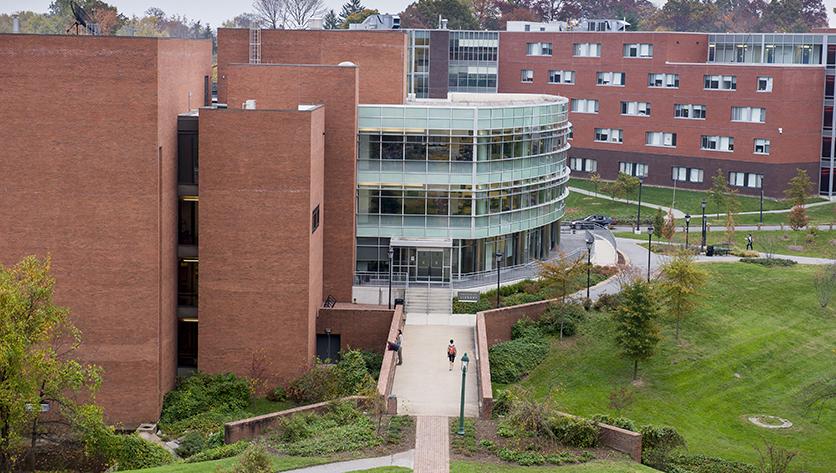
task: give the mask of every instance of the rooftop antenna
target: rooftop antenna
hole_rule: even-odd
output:
[[[65,31],[68,33],[75,28],[75,34],[79,35],[82,27],[89,35],[98,35],[99,33],[98,26],[82,7],[75,2],[71,0],[70,5],[75,22]]]

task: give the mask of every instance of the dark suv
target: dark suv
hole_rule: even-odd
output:
[[[600,227],[608,227],[613,223],[613,218],[601,215],[590,215],[583,219],[570,222],[569,227],[572,229],[594,229]]]

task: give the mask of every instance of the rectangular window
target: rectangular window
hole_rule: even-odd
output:
[[[552,56],[552,43],[527,43],[527,55],[532,56]]]
[[[570,158],[570,169],[581,172],[597,172],[597,160],[585,158]]]
[[[319,226],[320,222],[320,208],[318,204],[312,212],[312,234],[316,231]]]
[[[706,105],[688,104],[675,104],[674,109],[674,118],[693,119],[698,119],[702,120],[706,119]]]
[[[773,81],[772,77],[765,76],[761,76],[757,78],[757,92],[772,92],[772,87]]]
[[[598,113],[599,108],[599,104],[598,100],[594,99],[571,99],[571,111],[579,113]]]
[[[597,72],[597,85],[602,86],[625,86],[625,72]]]
[[[648,76],[648,87],[671,88],[679,88],[679,74],[655,73],[649,73]]]
[[[651,107],[650,103],[646,102],[621,102],[621,114],[631,116],[651,116]]]
[[[624,58],[651,58],[653,55],[653,45],[648,43],[632,43],[628,44],[624,44]]]
[[[709,90],[736,90],[736,76],[730,75],[704,75],[704,89]]]
[[[658,132],[653,131],[649,132],[646,132],[646,146],[669,147],[676,147],[676,141],[677,137],[676,133],[664,132]]]
[[[731,152],[734,148],[734,138],[725,136],[709,136],[703,135],[701,138],[701,150]]]
[[[766,111],[765,108],[751,107],[732,107],[731,112],[731,121],[758,123],[765,123],[765,115]]]
[[[601,43],[573,43],[573,56],[578,57],[600,57],[601,47]]]
[[[534,79],[534,70],[524,69],[522,70],[521,71],[521,82],[526,83],[532,83]]]
[[[672,167],[672,180],[680,182],[686,182],[699,183],[703,182],[703,169],[694,168],[678,167]]]
[[[770,139],[756,138],[754,141],[754,154],[769,155],[770,151]]]
[[[596,128],[594,141],[598,142],[619,143],[623,143],[623,129],[600,128]]]
[[[648,174],[648,165],[641,163],[619,162],[619,171],[622,173],[637,177],[646,177]]]
[[[729,172],[729,185],[737,187],[761,188],[762,186],[763,175],[754,173],[734,172]]]
[[[575,72],[566,70],[549,70],[549,83],[554,84],[574,84],[575,80]]]

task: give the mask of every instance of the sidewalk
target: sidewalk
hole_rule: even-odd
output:
[[[447,417],[439,416],[422,416],[417,418],[414,473],[444,473],[449,472],[449,421]]]
[[[340,462],[326,464],[291,470],[287,470],[291,473],[345,473],[360,470],[364,470],[381,467],[394,466],[409,468],[413,467],[415,455],[415,448],[404,452],[398,453],[381,457],[369,458]]]

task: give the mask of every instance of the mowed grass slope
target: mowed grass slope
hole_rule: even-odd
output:
[[[743,263],[719,263],[704,266],[710,274],[702,306],[682,327],[682,347],[675,344],[670,320],[663,323],[663,339],[655,358],[639,365],[641,387],[631,385],[631,363],[620,356],[613,342],[613,326],[606,314],[598,314],[580,327],[580,334],[575,341],[561,345],[556,342],[546,359],[522,384],[532,390],[536,397],[544,398],[554,386],[558,405],[568,412],[583,415],[615,412],[608,407],[610,393],[623,386],[633,391],[633,401],[622,413],[640,424],[648,423],[675,426],[687,440],[690,453],[724,457],[728,459],[757,463],[756,446],[763,447],[763,440],[800,452],[793,464],[793,471],[836,472],[836,402],[832,401],[822,409],[806,410],[807,391],[815,382],[836,377],[836,316],[832,310],[825,313],[819,308],[812,284],[815,268],[808,266],[774,269]],[[769,430],[754,426],[745,419],[747,414],[775,415],[791,420],[795,426],[786,430]]]

